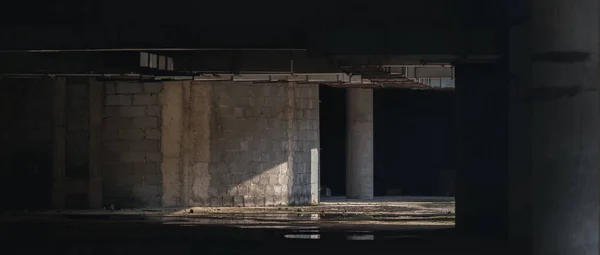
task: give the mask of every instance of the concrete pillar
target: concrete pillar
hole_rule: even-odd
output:
[[[52,164],[53,173],[52,177],[53,182],[52,189],[52,204],[54,208],[61,209],[64,207],[67,180],[65,175],[66,161],[65,149],[66,137],[66,79],[62,78],[58,78],[53,81],[54,92],[53,95],[53,155]]]
[[[320,203],[320,196],[319,192],[320,188],[320,126],[314,129],[316,129],[314,140],[316,140],[314,148],[310,148],[310,155],[311,159],[310,167],[311,199],[311,204],[315,205]],[[320,97],[319,92],[319,85],[313,85],[317,97],[311,98],[316,102],[315,106],[317,110],[313,112],[318,116],[314,116],[315,119],[320,120],[319,111],[320,107],[318,102]]]
[[[197,140],[195,136],[197,133],[195,129],[196,125],[192,126],[193,117],[193,112],[192,105],[193,101],[192,93],[194,93],[191,80],[188,82],[183,82],[182,108],[182,127],[181,140],[182,144],[181,153],[181,178],[180,176],[181,184],[181,199],[180,206],[189,206],[190,202],[190,177],[193,172],[197,145],[192,142]]]
[[[372,199],[374,194],[373,150],[373,93],[372,89],[357,89],[347,89],[347,140],[346,193],[346,197],[350,199]]]
[[[532,112],[532,219],[533,253],[538,255],[547,254],[582,254],[590,255],[599,253],[600,214],[599,165],[600,124],[599,63],[600,2],[596,0],[533,0],[531,27],[532,39],[531,71],[532,87],[528,97]]]
[[[508,83],[509,89],[509,118],[508,122],[509,134],[509,166],[508,170],[509,182],[509,240],[513,253],[526,254],[531,254],[531,222],[532,212],[531,206],[532,202],[531,191],[532,186],[531,173],[531,136],[531,105],[526,96],[531,86],[531,67],[530,63],[531,37],[530,27],[527,23],[521,22],[530,16],[525,9],[530,7],[530,1],[512,0],[511,10],[509,18],[515,25],[509,28],[508,32],[509,40],[508,51],[509,75],[510,79]]]
[[[284,172],[287,178],[287,183],[288,195],[287,199],[284,199],[284,203],[293,205],[297,203],[294,195],[294,185],[295,181],[294,168],[294,155],[295,157],[294,148],[294,138],[293,134],[295,129],[296,121],[295,111],[296,107],[296,92],[297,84],[292,82],[288,84],[287,91],[287,98],[286,107],[289,111],[286,111],[287,119],[287,132],[286,141],[285,141],[287,150],[286,161],[286,171]]]
[[[103,84],[99,82],[94,78],[91,78],[89,82],[88,96],[89,100],[89,152],[89,160],[88,199],[90,208],[102,208],[102,170],[101,172],[102,158],[101,151],[102,141],[101,134],[102,136],[103,103]]]
[[[182,194],[181,187],[182,189],[182,155],[183,133],[184,103],[183,105],[184,89],[183,82],[164,82],[160,98],[162,108],[161,135],[161,151],[163,156],[161,165],[162,181],[162,207],[169,207],[182,206],[181,198]]]

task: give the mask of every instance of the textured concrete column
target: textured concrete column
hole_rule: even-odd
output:
[[[89,87],[88,91],[89,95],[89,145],[89,183],[88,188],[89,208],[102,208],[102,156],[101,151],[102,137],[103,101],[103,84],[92,78],[89,82]]]
[[[190,175],[193,171],[193,164],[195,156],[195,144],[191,143],[193,137],[191,123],[193,117],[191,108],[192,98],[192,81],[187,81],[182,84],[183,88],[182,103],[182,115],[181,152],[181,188],[180,186],[181,194],[181,198],[180,206],[189,206],[190,202]]]
[[[183,134],[184,102],[183,98],[185,94],[184,89],[183,82],[165,82],[163,90],[161,94],[162,116],[161,138],[162,162],[161,166],[162,180],[162,203],[163,207],[167,207],[182,206],[182,189],[182,154]]]
[[[373,151],[373,93],[372,89],[347,89],[347,149],[346,184],[346,197],[352,199],[372,199],[374,194]]]
[[[287,91],[286,113],[287,121],[287,134],[285,143],[287,155],[286,156],[286,169],[284,172],[284,176],[287,177],[287,191],[288,195],[287,199],[284,199],[286,204],[295,204],[296,202],[294,198],[294,186],[295,182],[294,167],[294,156],[295,156],[293,143],[295,126],[296,122],[295,123],[296,95],[296,83],[293,82],[288,84]]]
[[[54,208],[61,209],[64,207],[65,200],[66,184],[65,167],[66,169],[65,141],[66,135],[66,79],[62,78],[56,78],[53,83],[54,88],[53,101],[53,161],[52,165],[53,173],[52,177],[53,182],[52,189],[52,204]]]
[[[532,219],[533,253],[540,255],[599,254],[599,208],[600,196],[598,187],[600,180],[598,175],[600,134],[599,62],[600,2],[596,0],[534,0],[531,15],[532,50],[531,63],[532,88],[528,96],[532,109]]]
[[[319,204],[320,200],[320,195],[319,193],[320,185],[320,128],[319,126],[315,132],[315,136],[314,138],[316,141],[314,148],[310,148],[311,161],[310,165],[311,199],[311,204]],[[315,100],[315,106],[318,106],[317,109],[319,109],[319,89],[319,85],[315,85],[314,91],[315,90],[316,97],[309,100]],[[319,110],[316,110],[314,118],[318,120],[319,118]]]

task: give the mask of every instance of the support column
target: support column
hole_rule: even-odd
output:
[[[101,150],[101,145],[102,143],[101,136],[103,109],[103,105],[102,101],[103,97],[103,84],[99,82],[94,78],[91,78],[89,82],[88,96],[89,100],[89,152],[89,180],[88,191],[89,207],[95,209],[102,208],[102,193]]]
[[[531,27],[526,23],[520,22],[531,17],[525,8],[530,8],[530,0],[511,0],[510,5],[511,9],[509,19],[514,25],[508,28],[507,34],[509,38],[508,52],[509,74],[510,79],[508,83],[509,89],[509,150],[509,239],[512,253],[527,254],[532,254],[531,247],[532,198],[531,194],[532,184],[531,173],[532,169],[531,164],[531,140],[532,136],[531,129],[531,105],[527,98],[527,92],[531,87],[531,67],[530,63],[531,37]]]
[[[53,98],[53,155],[52,164],[53,168],[52,203],[53,207],[57,209],[61,209],[64,207],[65,199],[66,185],[67,183],[65,174],[66,162],[65,149],[66,127],[66,79],[62,78],[56,78],[53,82],[54,89]]]
[[[316,140],[314,148],[312,148],[310,153],[311,157],[310,171],[311,193],[311,204],[315,205],[320,203],[320,196],[319,192],[320,186],[320,123],[318,128],[316,128],[314,139]],[[320,117],[319,113],[320,109],[320,105],[319,101],[320,97],[319,92],[319,85],[312,85],[315,91],[316,95],[310,102],[314,102],[314,106],[318,110],[314,111],[317,114],[314,118],[319,121]]]
[[[347,90],[347,142],[346,193],[346,197],[350,199],[372,199],[374,195],[373,149],[373,93],[372,89],[366,89],[355,88]]]
[[[532,220],[533,253],[539,255],[554,254],[558,255],[575,254],[590,255],[599,253],[600,211],[599,169],[600,119],[599,62],[600,2],[596,0],[533,0],[531,27],[532,39],[531,72],[532,88],[527,98],[532,107]]]

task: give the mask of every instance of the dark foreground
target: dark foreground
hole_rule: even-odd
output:
[[[447,224],[449,215],[430,215],[414,217],[387,212],[383,214],[371,213],[367,215],[355,214],[351,212],[335,213],[319,209],[324,213],[318,214],[306,212],[302,209],[276,209],[271,211],[243,213],[226,211],[209,212],[196,210],[192,213],[186,212],[171,213],[125,212],[93,212],[6,214],[1,216],[1,240],[4,250],[3,254],[27,254],[32,252],[47,254],[254,254],[430,254],[507,254],[505,242],[482,237],[467,237],[458,233],[452,225]],[[340,210],[339,206],[330,210]]]

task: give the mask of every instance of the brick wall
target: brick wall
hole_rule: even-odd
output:
[[[112,204],[125,207],[151,207],[160,206],[162,190],[161,186],[162,180],[160,169],[162,158],[160,147],[160,131],[161,109],[158,103],[158,95],[162,89],[162,83],[114,82],[105,82],[105,91],[103,131],[103,199],[105,204]]]

